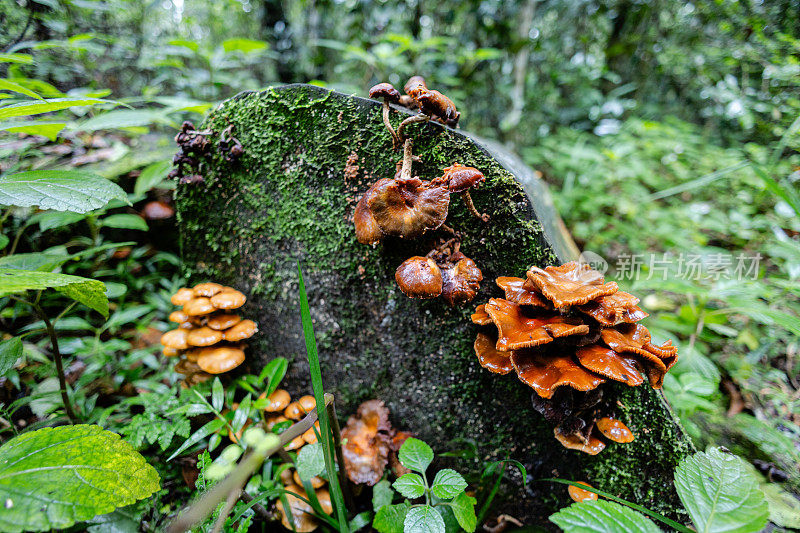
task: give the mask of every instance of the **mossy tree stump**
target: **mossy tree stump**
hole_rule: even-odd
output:
[[[392,151],[391,141],[382,123],[380,103],[309,86],[293,85],[258,93],[244,93],[224,103],[212,112],[203,127],[215,131],[214,141],[231,124],[246,153],[234,164],[217,155],[205,163],[205,184],[178,186],[178,209],[186,274],[194,281],[213,280],[236,287],[250,296],[243,313],[258,320],[260,333],[248,352],[249,369],[255,372],[274,356],[286,356],[291,362],[285,384],[294,395],[311,391],[299,314],[296,262],[302,264],[320,350],[325,386],[336,394],[340,416],[350,415],[361,401],[379,397],[390,407],[395,426],[412,431],[442,453],[462,446],[457,439],[475,440],[481,453],[473,460],[449,460],[456,468],[478,472],[484,459],[510,456],[526,465],[531,479],[524,489],[519,474],[512,474],[495,508],[534,524],[567,503],[566,487],[532,480],[556,476],[585,481],[630,500],[673,514],[679,502],[672,488],[672,469],[691,449],[691,445],[663,401],[661,394],[648,388],[610,387],[617,400],[617,415],[635,432],[637,439],[630,445],[611,444],[596,458],[563,449],[553,438],[553,430],[531,406],[531,390],[512,375],[496,376],[480,368],[472,349],[476,331],[469,317],[475,305],[451,309],[441,300],[412,300],[401,294],[394,281],[395,268],[406,258],[427,253],[438,232],[410,242],[390,238],[374,248],[356,242],[351,219],[357,198],[378,178],[392,176],[401,153]],[[474,304],[502,294],[492,281],[499,275],[523,276],[528,266],[558,264],[571,249],[559,231],[559,220],[542,189],[525,176],[526,188],[534,194],[533,203],[509,169],[516,164],[505,154],[492,155],[470,138],[435,123],[411,126],[415,152],[423,162],[414,165],[414,173],[430,179],[455,162],[480,168],[488,178],[482,187],[471,194],[478,209],[492,216],[487,224],[474,219],[454,196],[447,223],[463,233],[462,250],[479,265],[486,277]],[[396,127],[405,114],[395,109],[391,118]],[[520,164],[515,173],[531,173]]]

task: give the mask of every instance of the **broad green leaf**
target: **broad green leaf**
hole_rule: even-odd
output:
[[[100,130],[110,130],[129,127],[149,126],[153,124],[168,123],[169,119],[164,110],[148,109],[124,109],[104,112],[81,123],[70,129],[78,131],[89,132]]]
[[[410,504],[406,501],[402,503],[393,505],[385,505],[377,511],[372,526],[380,533],[404,533],[404,521],[410,508]]]
[[[66,109],[71,107],[95,105],[103,103],[118,104],[114,102],[97,98],[75,97],[67,97],[65,98],[56,98],[44,100],[39,100],[26,102],[0,107],[0,119],[23,116],[29,116]]]
[[[102,218],[100,222],[103,227],[147,231],[148,227],[147,222],[140,216],[132,214],[123,214],[115,214]]]
[[[705,533],[719,532],[734,533],[743,533],[760,531],[767,523],[769,511],[765,496],[758,488],[758,482],[749,471],[741,458],[717,448],[713,448],[706,452],[700,452],[683,460],[678,466],[675,473],[675,487],[698,532]]]
[[[463,477],[457,471],[450,469],[444,469],[436,473],[431,490],[434,495],[442,499],[448,499],[453,498],[463,491],[467,488],[467,484]]]
[[[282,357],[276,357],[267,364],[259,375],[259,378],[262,383],[266,380],[266,386],[264,391],[268,397],[275,391],[285,375],[288,368],[288,360]]]
[[[373,487],[372,502],[373,511],[377,512],[382,507],[386,505],[390,505],[394,497],[394,491],[391,487],[391,483],[387,479],[382,479]]]
[[[425,492],[425,485],[421,476],[414,473],[409,473],[403,475],[394,482],[392,486],[396,490],[403,496],[410,499],[420,498]]]
[[[69,261],[73,256],[67,253],[47,252],[40,252],[38,253],[21,253],[0,257],[0,268],[9,268],[36,271],[51,271]]]
[[[4,90],[14,92],[21,94],[40,100],[42,100],[41,96],[35,92],[23,86],[13,82],[6,79],[0,79],[0,90]]]
[[[475,498],[468,495],[463,491],[452,500],[450,506],[460,526],[465,530],[470,533],[474,532],[477,525],[477,517],[474,509],[477,502]]]
[[[41,429],[23,434],[10,440],[0,448],[0,501],[4,502],[4,508],[0,515],[0,529],[12,532],[27,530],[41,531],[68,527],[79,521],[84,521],[147,497],[160,489],[159,476],[143,457],[117,435],[94,425],[75,425]]]
[[[38,213],[31,217],[30,222],[38,222],[41,231],[46,231],[78,222],[86,218],[84,214],[67,211],[45,211],[47,212]]]
[[[50,121],[8,121],[6,122],[0,122],[0,131],[7,131],[13,133],[23,133],[33,135],[39,135],[47,138],[52,141],[56,140],[58,133],[66,127],[66,122]]]
[[[18,359],[22,356],[23,348],[22,340],[18,337],[13,337],[0,342],[0,377],[4,376],[14,365]]]
[[[434,457],[434,453],[428,444],[416,438],[412,437],[404,442],[399,451],[398,456],[401,462],[405,467],[419,472],[424,474]]]
[[[222,45],[225,52],[239,51],[245,53],[247,53],[264,50],[268,47],[267,43],[263,41],[243,38],[233,38],[223,41]]]
[[[144,168],[136,181],[134,188],[134,194],[139,195],[147,192],[161,183],[166,180],[166,177],[172,165],[171,161],[166,160],[153,163]]]
[[[0,250],[2,250],[8,245],[10,241],[8,237],[4,234],[0,234]]]
[[[247,394],[234,411],[234,416],[231,423],[234,432],[238,433],[243,428],[245,423],[249,417],[251,408],[251,398],[250,394]]]
[[[325,472],[325,466],[323,449],[321,443],[306,444],[299,450],[296,462],[296,467],[298,475],[300,479],[306,481]]]
[[[199,50],[199,46],[197,42],[186,40],[180,39],[176,39],[168,42],[168,44],[175,46],[183,47],[196,52]]]
[[[445,525],[442,516],[431,506],[425,505],[410,509],[405,518],[404,523],[404,533],[445,533]]]
[[[373,517],[373,513],[369,511],[365,511],[358,514],[354,517],[348,522],[349,531],[354,532],[358,531],[369,525]]]
[[[603,500],[598,500],[573,504],[548,517],[551,521],[556,524],[566,533],[661,533],[660,529],[651,520],[640,513],[620,504]]]
[[[118,199],[130,205],[126,194],[119,186],[104,178],[86,171],[66,170],[36,170],[0,176],[0,205],[11,205],[25,207],[35,206],[44,209],[82,213],[103,207],[112,199]]]
[[[77,276],[45,272],[0,268],[0,296],[20,293],[30,290],[40,290],[52,288],[73,299],[99,312],[104,316],[108,316],[108,302],[105,292],[105,287],[102,282]]]
[[[781,486],[775,483],[765,483],[760,486],[767,500],[769,509],[769,520],[780,527],[795,529],[800,529],[800,502],[790,493],[782,489]]]

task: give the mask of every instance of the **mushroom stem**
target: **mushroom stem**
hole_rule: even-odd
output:
[[[456,237],[460,236],[459,235],[458,232],[449,226],[445,224],[443,224],[438,228],[444,230],[450,233]]]
[[[393,128],[391,123],[389,119],[390,109],[389,101],[385,100],[383,101],[382,112],[383,122],[385,126],[389,132],[392,138],[393,145],[393,149],[397,149],[400,143],[400,138]]]
[[[413,160],[412,148],[413,142],[409,137],[404,140],[404,149],[402,165],[400,175],[400,180],[407,180],[411,179],[412,166]]]
[[[402,121],[397,130],[397,134],[399,139],[404,139],[404,129],[409,125],[415,123],[422,122],[426,122],[432,119],[430,116],[420,113],[421,114],[414,115]]]
[[[467,190],[460,193],[470,213],[477,218],[481,219],[484,222],[488,222],[489,218],[490,218],[488,214],[480,214],[475,207],[468,190]]]

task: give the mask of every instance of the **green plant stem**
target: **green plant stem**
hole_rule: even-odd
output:
[[[72,424],[76,424],[78,420],[73,410],[68,396],[66,380],[63,365],[62,357],[60,353],[57,336],[53,325],[37,300],[36,302],[28,302],[39,316],[44,323],[51,342],[51,348],[56,366],[62,400],[67,417]]]
[[[350,509],[354,509],[354,501],[344,466],[344,460],[342,448],[342,444],[340,427],[336,413],[335,403],[328,404],[328,415],[331,423],[333,434],[333,443],[336,456],[336,460],[339,465],[338,471],[339,481],[344,497],[346,507]]]
[[[499,490],[505,471],[505,463],[501,467],[500,472],[492,487],[488,496],[484,503],[481,507],[477,517],[477,523],[481,525],[484,521],[487,514],[496,495]]]
[[[241,486],[239,491],[231,491],[226,500],[225,505],[221,511],[219,516],[212,529],[212,533],[219,533],[222,529],[225,523],[227,517],[240,497],[241,491]]]

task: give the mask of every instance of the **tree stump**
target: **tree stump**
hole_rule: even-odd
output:
[[[463,234],[462,249],[483,270],[484,280],[473,304],[451,309],[441,300],[411,300],[399,292],[393,272],[407,257],[428,253],[441,230],[409,242],[391,238],[374,247],[357,243],[351,217],[357,200],[375,179],[394,175],[401,151],[395,152],[381,119],[381,103],[306,85],[291,85],[256,93],[244,93],[222,103],[207,119],[203,129],[212,129],[214,143],[228,126],[244,147],[244,156],[230,163],[217,153],[204,163],[204,183],[178,186],[177,201],[185,272],[192,281],[212,280],[236,287],[249,295],[244,314],[258,321],[260,332],[247,351],[249,369],[256,372],[275,355],[291,360],[285,386],[295,395],[311,391],[298,304],[297,261],[303,267],[327,391],[335,392],[339,414],[346,417],[365,399],[380,398],[390,407],[394,426],[416,433],[439,453],[464,447],[464,441],[475,441],[479,452],[475,459],[442,459],[460,470],[477,474],[485,460],[512,457],[527,466],[530,479],[524,489],[519,474],[511,472],[494,507],[530,524],[545,523],[547,516],[569,502],[565,486],[533,480],[552,476],[581,480],[622,497],[674,516],[679,502],[672,485],[674,466],[693,448],[664,401],[662,394],[647,387],[610,386],[607,391],[616,396],[617,414],[633,431],[637,439],[629,445],[611,444],[595,458],[562,448],[553,437],[553,428],[531,407],[531,390],[513,375],[497,376],[481,368],[472,350],[476,329],[469,319],[475,305],[502,294],[493,281],[499,275],[523,276],[530,265],[560,264],[575,252],[545,189],[528,168],[508,153],[488,149],[460,132],[432,123],[411,126],[415,154],[421,158],[413,172],[425,178],[440,176],[443,168],[456,162],[480,168],[488,179],[472,196],[477,209],[492,216],[487,224],[471,216],[458,198],[453,198],[447,223]],[[408,111],[396,107],[390,115],[395,128]],[[512,170],[523,180],[532,199],[514,177]]]

